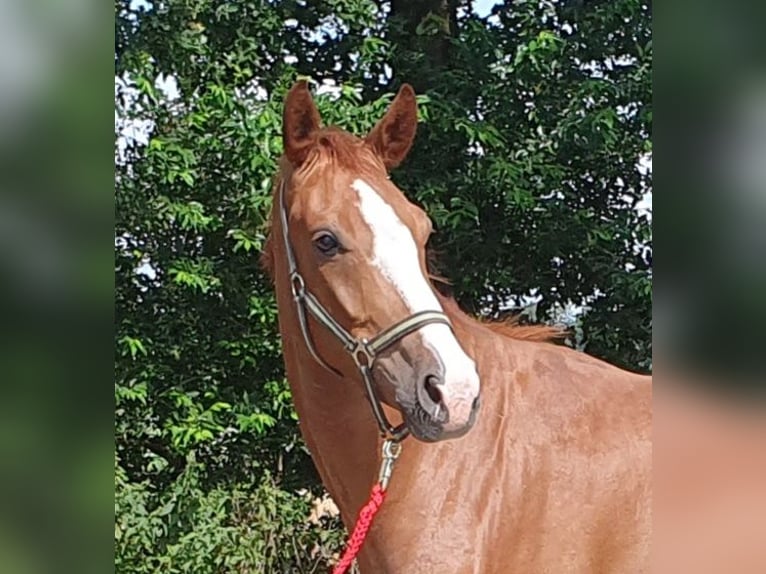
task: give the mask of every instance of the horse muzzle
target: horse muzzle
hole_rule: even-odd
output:
[[[464,393],[460,394],[448,394],[448,386],[433,375],[427,375],[416,385],[416,397],[413,405],[402,406],[402,411],[406,422],[413,435],[420,440],[430,442],[459,438],[466,434],[475,424],[481,401],[479,394]]]
[[[395,386],[395,401],[413,435],[420,440],[431,442],[461,437],[469,431],[475,423],[480,406],[480,383],[475,364],[462,350],[455,340],[454,348],[448,347],[442,352],[443,345],[434,345],[438,341],[428,337],[428,331],[447,330],[440,325],[423,327],[424,337],[415,336],[406,341],[388,357],[380,357],[379,362],[388,379]]]

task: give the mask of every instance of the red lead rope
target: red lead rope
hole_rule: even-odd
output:
[[[349,539],[344,553],[341,559],[333,569],[332,574],[344,574],[354,561],[364,542],[372,523],[374,517],[380,508],[385,498],[385,491],[378,481],[373,487],[369,500],[361,509],[352,534]]]
[[[344,553],[341,559],[332,571],[332,574],[344,574],[352,564],[357,556],[366,538],[375,516],[384,502],[387,487],[393,468],[394,463],[401,451],[401,444],[396,440],[390,439],[383,442],[382,450],[382,461],[378,480],[373,487],[368,501],[361,509],[352,533],[349,539]]]

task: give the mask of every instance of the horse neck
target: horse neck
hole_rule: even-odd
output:
[[[280,332],[287,375],[299,420],[300,430],[323,482],[339,508],[346,524],[354,520],[356,513],[365,500],[376,477],[380,444],[377,426],[365,394],[361,378],[338,376],[318,364],[309,352],[300,329],[294,301],[291,294],[284,250],[280,241],[274,241],[274,271]],[[353,363],[330,333],[312,321],[311,328],[312,338],[321,356],[334,366],[340,367],[345,360],[344,372],[354,373]],[[273,238],[281,238],[278,218],[274,219]]]

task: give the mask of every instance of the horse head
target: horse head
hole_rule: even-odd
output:
[[[404,84],[381,121],[363,139],[337,128],[321,128],[319,114],[305,82],[299,82],[289,91],[284,105],[283,126],[284,156],[282,160],[278,201],[282,220],[273,219],[282,230],[273,234],[271,241],[281,234],[281,267],[283,286],[291,288],[298,304],[307,306],[313,321],[301,317],[304,338],[315,359],[345,378],[359,380],[359,371],[367,368],[374,398],[400,411],[407,427],[419,440],[434,441],[462,436],[473,426],[479,403],[480,382],[475,363],[461,348],[426,271],[426,245],[433,223],[422,209],[410,202],[388,177],[388,172],[404,160],[416,135],[417,107],[413,88]]]

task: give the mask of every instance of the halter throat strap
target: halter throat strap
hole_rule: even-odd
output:
[[[316,348],[309,328],[307,315],[311,315],[315,320],[335,336],[354,360],[362,378],[367,396],[382,436],[398,442],[407,436],[409,431],[404,423],[394,427],[388,420],[383,410],[380,400],[375,392],[372,376],[372,367],[379,354],[398,341],[429,324],[445,324],[452,329],[452,325],[447,315],[440,311],[428,310],[415,313],[388,327],[371,339],[359,338],[355,337],[339,323],[307,288],[303,277],[299,272],[294,252],[289,239],[287,207],[285,197],[285,181],[281,180],[279,192],[279,209],[283,243],[286,255],[290,285],[300,328],[306,346],[314,360],[326,369],[338,376],[343,377],[342,373],[323,359]]]

